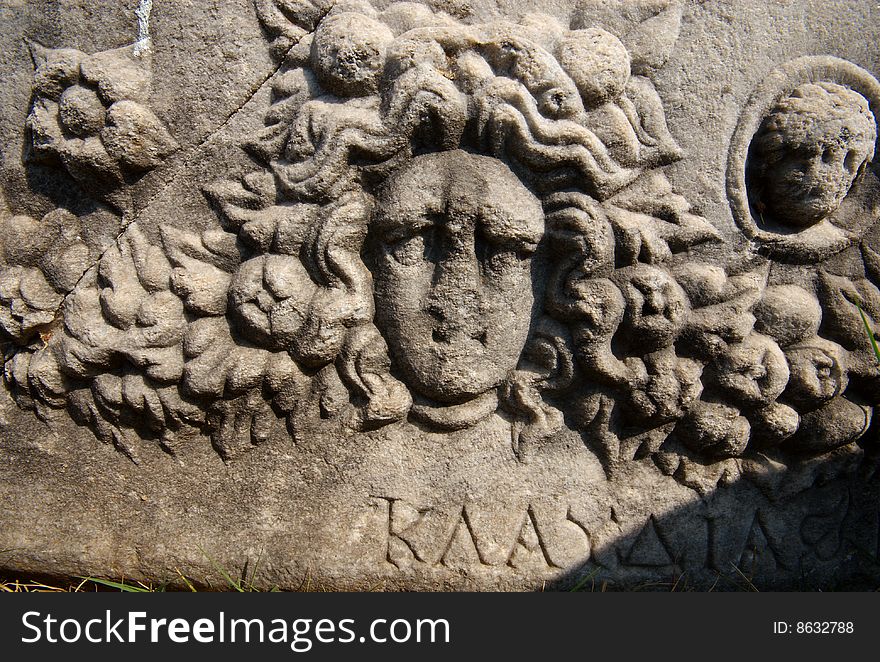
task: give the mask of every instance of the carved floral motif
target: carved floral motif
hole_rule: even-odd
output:
[[[32,41],[30,45],[35,65],[33,102],[27,122],[31,137],[31,159],[60,164],[89,194],[120,207],[126,183],[153,169],[179,146],[161,122],[144,104],[148,101],[151,88],[150,52],[135,45],[90,55],[71,49],[48,49]]]

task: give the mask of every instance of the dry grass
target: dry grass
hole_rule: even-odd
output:
[[[179,569],[175,568],[177,575],[169,581],[157,582],[126,579],[112,580],[94,577],[59,578],[34,575],[0,576],[0,593],[63,593],[108,592],[146,593],[165,592],[229,591],[244,592],[274,592],[279,590],[275,587],[267,589],[258,585],[257,578],[263,553],[261,548],[254,560],[246,559],[240,572],[230,571],[218,562],[205,550],[199,549],[212,566],[221,579],[218,586],[208,578],[201,582],[187,577]],[[0,556],[10,552],[14,550],[0,550]]]
[[[196,591],[192,583],[181,575],[181,582],[173,585],[127,580],[123,578],[119,581],[113,581],[89,577],[81,577],[66,579],[50,579],[22,576],[10,578],[0,576],[0,593],[76,593],[99,592],[129,592],[144,593],[163,592],[171,590]]]
[[[70,583],[66,585],[56,585],[39,581],[26,579],[14,579],[6,581],[0,581],[0,592],[7,593],[73,593],[96,592],[102,590],[98,585],[86,580],[82,580],[77,583]]]

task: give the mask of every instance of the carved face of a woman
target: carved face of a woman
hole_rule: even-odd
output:
[[[418,156],[394,175],[381,192],[379,209],[373,225],[377,239],[374,273],[377,323],[388,343],[393,365],[410,387],[423,396],[442,403],[460,403],[500,385],[517,364],[528,336],[534,301],[531,259],[543,234],[544,221],[540,202],[501,161],[458,150]]]

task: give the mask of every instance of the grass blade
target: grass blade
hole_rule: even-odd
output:
[[[240,582],[235,581],[224,568],[211,557],[203,548],[199,547],[199,548],[202,553],[214,567],[217,571],[229,584],[232,587],[239,592],[245,592],[245,589],[241,586]]]
[[[570,592],[580,592],[585,587],[587,583],[594,580],[599,570],[598,566],[594,568],[577,583],[574,587],[570,588]]]
[[[758,588],[753,584],[751,580],[747,577],[737,565],[732,562],[730,564],[736,571],[745,581],[747,585],[750,592],[759,592]]]
[[[878,362],[880,365],[880,350],[876,341],[874,334],[860,305],[856,300],[855,304],[859,312],[869,339]]]
[[[153,592],[145,587],[133,586],[118,582],[96,578],[88,577],[79,577],[80,579],[100,585],[116,589],[122,592],[145,593]]]
[[[191,592],[197,592],[197,590],[194,586],[182,573],[179,568],[175,568],[179,576],[184,583]]]
[[[250,578],[248,581],[248,589],[251,591],[255,591],[255,581],[257,573],[258,567],[262,558],[264,549],[262,546],[259,551],[256,559],[253,565],[252,571],[250,574]]]

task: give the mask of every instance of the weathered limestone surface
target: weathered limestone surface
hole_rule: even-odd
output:
[[[880,111],[880,8],[874,3],[842,1],[590,0],[407,3],[363,0],[106,1],[0,0],[0,315],[4,368],[0,407],[0,569],[17,572],[217,582],[216,568],[254,567],[261,586],[355,589],[530,589],[607,582],[610,587],[876,588],[880,579],[880,479],[878,473],[880,366],[871,343],[880,333],[880,159],[875,155]]]

